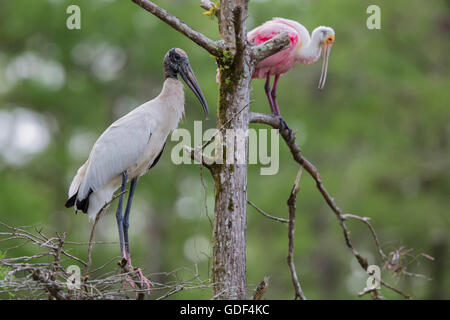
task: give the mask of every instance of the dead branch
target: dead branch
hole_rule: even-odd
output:
[[[220,44],[210,39],[201,33],[193,29],[178,18],[172,15],[152,2],[147,0],[131,0],[135,3],[142,8],[151,13],[184,35],[216,57],[220,57],[222,54],[222,48]]]
[[[356,215],[344,215],[342,211],[337,205],[333,197],[331,197],[323,184],[322,179],[318,171],[313,164],[306,159],[302,154],[302,150],[295,141],[295,135],[282,118],[267,114],[256,113],[250,112],[250,123],[266,124],[278,130],[289,148],[294,160],[304,168],[316,182],[316,186],[328,205],[334,213],[343,232],[347,247],[350,249],[360,265],[366,272],[369,265],[366,258],[359,253],[354,246],[350,238],[350,234],[345,223],[345,220],[350,218],[355,219]],[[373,236],[377,244],[381,256],[384,260],[386,257],[380,248],[378,238],[373,228],[367,220],[359,216],[358,220],[365,222],[371,230]],[[380,284],[408,299],[412,297],[382,280]]]
[[[301,300],[307,300],[302,290],[296,271],[294,260],[294,247],[295,239],[294,234],[295,230],[296,208],[296,197],[299,191],[299,183],[301,178],[302,172],[302,167],[300,167],[296,177],[296,179],[288,200],[287,202],[289,209],[289,218],[288,237],[289,241],[288,250],[287,262],[289,267],[295,291],[294,300],[298,298]]]
[[[57,238],[52,238],[50,239],[41,235],[37,234],[33,234],[29,232],[22,228],[14,227],[10,226],[4,222],[0,221],[0,225],[12,231],[9,232],[0,232],[0,236],[5,235],[10,237],[5,239],[0,239],[0,242],[8,240],[17,239],[23,239],[33,243],[41,247],[45,247],[53,250],[57,249],[57,245],[52,242]],[[86,262],[70,254],[64,250],[60,250],[62,254],[86,266]]]
[[[264,216],[275,221],[283,223],[289,223],[289,220],[273,216],[267,213],[261,209],[252,202],[249,200],[247,200],[247,203],[255,209]]]
[[[241,112],[249,106],[252,101],[251,101],[243,107],[237,112],[227,121],[218,129],[216,131],[203,145],[196,146],[192,148],[185,146],[185,148],[189,153],[192,160],[196,161],[201,164],[208,169],[209,169],[212,174],[214,174],[215,165],[215,161],[220,159],[211,159],[203,154],[202,151],[205,148],[213,141],[218,134],[223,132],[223,131],[231,121],[235,119]],[[207,159],[207,161],[204,160]]]
[[[267,276],[265,277],[264,277],[263,281],[261,281],[255,289],[252,298],[252,300],[261,300],[263,296],[266,292],[269,286],[269,277]]]
[[[83,278],[79,288],[69,288],[67,284],[71,276],[63,265],[78,263],[83,260],[72,255],[67,256],[63,253],[70,251],[71,247],[83,245],[87,247],[93,243],[79,243],[65,240],[67,236],[65,233],[61,235],[57,234],[56,237],[49,237],[41,230],[35,228],[33,233],[23,228],[12,227],[0,221],[0,226],[8,230],[0,233],[0,241],[4,243],[26,239],[27,244],[32,244],[36,250],[42,251],[29,256],[16,257],[10,257],[19,246],[14,246],[4,249],[7,256],[0,258],[0,265],[6,273],[6,278],[0,278],[0,294],[8,294],[18,299],[41,299],[46,298],[54,300],[97,300],[101,299],[116,300],[130,299],[129,294],[132,298],[137,292],[140,298],[144,296],[146,289],[137,287],[136,289],[122,290],[123,276],[133,277],[137,274],[137,270],[129,270],[124,275],[122,269],[117,268],[113,271],[106,271],[107,267],[113,266],[114,258],[89,273],[89,277]],[[156,292],[156,299],[164,299],[179,292],[181,287],[185,290],[212,290],[213,285],[209,279],[205,280],[200,279],[197,271],[193,271],[188,268],[180,268],[170,272],[156,273],[151,276],[166,277],[163,283],[153,282],[153,292]],[[183,279],[176,274],[181,270],[190,272],[192,276],[187,279]],[[44,258],[51,258],[43,262]],[[94,273],[99,274],[94,277]]]
[[[87,263],[85,267],[85,271],[84,273],[86,278],[88,276],[90,267],[92,262],[91,255],[92,247],[94,243],[93,240],[95,232],[96,226],[100,218],[100,217],[105,210],[114,200],[123,194],[124,194],[128,191],[126,190],[123,191],[113,196],[111,200],[104,204],[97,214],[92,228],[91,230],[90,237],[88,245],[88,259]]]
[[[379,240],[374,228],[373,227],[370,222],[370,218],[366,217],[361,217],[356,215],[348,214],[344,214],[343,216],[342,214],[342,219],[346,220],[349,219],[353,219],[361,221],[367,225],[370,230],[372,235],[374,239],[375,244],[379,253],[383,260],[386,260],[387,258],[386,254],[383,251],[379,242]]]

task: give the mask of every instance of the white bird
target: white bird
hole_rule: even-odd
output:
[[[116,214],[122,256],[131,267],[128,238],[129,216],[132,201],[137,180],[157,163],[163,151],[168,136],[178,125],[184,113],[184,87],[177,75],[179,74],[199,99],[207,118],[208,114],[207,103],[191,68],[187,55],[183,50],[176,48],[171,48],[164,57],[164,68],[165,80],[162,91],[156,98],[143,104],[116,121],[104,131],[95,143],[87,161],[80,167],[71,184],[65,206],[72,207],[87,213],[90,219],[94,219],[103,206],[111,201],[115,191],[121,186],[121,192],[125,191],[127,181],[130,180],[130,190],[124,216],[122,214],[123,192],[119,197],[119,202]],[[141,279],[149,289],[150,282],[140,273]]]

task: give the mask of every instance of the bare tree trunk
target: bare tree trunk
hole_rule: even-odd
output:
[[[232,138],[233,147],[228,141],[224,151],[224,163],[214,167],[213,172],[215,188],[215,205],[213,237],[213,255],[212,272],[215,296],[222,299],[246,299],[246,202],[247,174],[248,138],[244,135],[243,140],[239,141],[240,137],[237,135]],[[219,61],[220,73],[220,93],[218,107],[218,129],[226,124],[226,128],[247,132],[249,124],[250,85],[252,69],[246,41],[246,20],[248,4],[247,0],[236,0],[232,1],[221,1],[219,21],[219,28],[222,39],[232,52],[232,59],[227,59],[226,55]],[[238,148],[241,143],[245,143],[245,150]],[[237,163],[243,154],[244,163]],[[227,164],[226,159],[233,159],[233,163]],[[240,156],[236,155],[239,152],[244,152]]]

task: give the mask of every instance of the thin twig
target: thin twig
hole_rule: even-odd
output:
[[[207,203],[207,190],[203,175],[203,168],[204,167],[200,166],[200,175],[201,183],[203,191],[203,199],[205,211],[205,214],[209,221],[211,228],[213,228],[213,223],[210,216],[209,215]]]
[[[295,291],[294,300],[298,298],[301,300],[307,300],[302,290],[296,271],[294,260],[294,247],[295,239],[294,234],[295,230],[296,208],[296,197],[300,189],[299,184],[301,178],[302,172],[302,167],[300,167],[297,174],[295,182],[287,202],[289,210],[289,220],[288,237],[289,241],[288,250],[287,262],[289,267]]]
[[[349,219],[353,219],[361,221],[367,225],[371,232],[375,242],[378,252],[384,261],[387,258],[386,254],[383,251],[379,242],[379,240],[374,228],[373,227],[370,222],[370,218],[366,217],[361,217],[356,215],[350,214],[343,214],[341,218],[345,220]]]
[[[255,209],[264,216],[275,221],[283,223],[289,223],[289,220],[277,217],[270,215],[261,209],[252,202],[249,200],[247,200],[247,203]]]
[[[164,295],[160,297],[159,297],[155,300],[162,300],[181,291],[184,289],[183,285],[180,285],[170,291]]]
[[[124,194],[128,191],[126,190],[123,191],[113,196],[111,200],[104,204],[103,206],[96,215],[96,217],[93,226],[91,230],[88,248],[88,260],[86,265],[84,275],[85,273],[85,278],[88,276],[90,267],[92,262],[91,255],[92,247],[94,243],[93,240],[94,235],[96,226],[99,220],[101,215],[104,211],[115,199]]]
[[[203,166],[207,168],[212,172],[214,168],[213,164],[210,164],[202,160],[206,157],[200,152],[211,143],[219,133],[221,133],[230,122],[235,118],[246,108],[254,101],[251,101],[243,107],[237,112],[234,114],[218,129],[215,132],[203,145],[192,148],[185,146],[185,147],[190,154],[191,159],[200,162]]]

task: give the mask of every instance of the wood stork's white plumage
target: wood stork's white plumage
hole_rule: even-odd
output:
[[[99,211],[112,197],[114,192],[122,185],[122,173],[126,171],[129,179],[137,178],[146,173],[161,152],[169,133],[177,127],[184,111],[184,99],[183,86],[180,81],[168,78],[164,84],[161,94],[153,100],[146,102],[112,124],[99,138],[94,145],[88,159],[78,171],[70,187],[69,198],[77,195],[76,205],[78,210],[88,213],[90,219],[94,219]]]
[[[116,215],[118,225],[122,256],[131,264],[129,253],[128,234],[128,221],[132,198],[138,178],[144,174],[156,164],[161,155],[168,136],[178,125],[184,113],[184,87],[177,75],[179,74],[199,99],[208,117],[208,111],[207,104],[190,65],[186,53],[181,49],[173,48],[164,57],[164,68],[165,80],[162,91],[156,98],[143,104],[113,123],[98,139],[94,145],[87,161],[80,167],[71,184],[68,194],[69,198],[66,203],[66,207],[74,206],[88,215],[90,219],[94,219],[102,207],[111,200],[115,191],[121,186],[121,191],[125,190],[127,179],[131,181],[130,190],[125,215],[122,216],[123,193],[119,198],[119,203]]]

